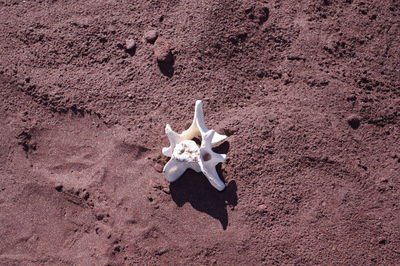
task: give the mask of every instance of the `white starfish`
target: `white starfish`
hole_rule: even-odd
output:
[[[174,182],[189,168],[190,168],[197,172],[203,172],[209,181],[217,190],[222,191],[225,187],[225,185],[219,177],[215,168],[218,163],[225,161],[226,155],[213,152],[212,147],[219,142],[225,139],[227,136],[216,133],[214,130],[209,130],[205,125],[202,104],[201,100],[197,100],[195,104],[195,112],[193,121],[190,127],[186,130],[179,134],[173,131],[168,123],[166,126],[165,131],[170,143],[170,146],[162,149],[162,153],[166,156],[171,158],[165,166],[163,172],[166,178],[170,182]],[[202,139],[200,148],[192,139],[200,135]]]

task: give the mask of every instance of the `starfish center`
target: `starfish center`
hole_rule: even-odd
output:
[[[190,162],[197,162],[200,154],[200,149],[196,142],[192,140],[183,140],[183,141],[177,144],[174,149],[172,157],[177,160],[181,161]]]

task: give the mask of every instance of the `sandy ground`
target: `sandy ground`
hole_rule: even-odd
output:
[[[242,1],[238,0],[134,1],[2,0],[0,8],[0,265],[342,265],[400,265],[400,2],[395,0]],[[178,132],[190,125],[196,99],[203,100],[207,126],[229,136],[215,151],[227,153],[229,159],[218,168],[228,187],[222,192],[215,190],[202,175],[189,170],[176,183],[170,184],[163,178],[162,169],[168,158],[161,155],[161,149],[169,144],[163,130],[167,122]]]

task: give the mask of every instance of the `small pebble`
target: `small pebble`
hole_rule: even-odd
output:
[[[136,41],[133,39],[127,39],[125,43],[125,49],[128,51],[133,51],[136,47]]]
[[[163,166],[161,164],[157,163],[155,163],[153,167],[154,167],[154,168],[158,173],[162,173],[163,171]]]
[[[169,64],[173,63],[173,56],[171,52],[171,47],[169,43],[165,40],[161,38],[158,38],[155,44],[154,52],[154,56],[158,63],[165,63]]]
[[[170,194],[170,189],[167,187],[163,187],[162,190],[164,193],[169,194]]]
[[[267,206],[264,204],[260,204],[262,205],[257,206],[257,211],[260,213],[265,213],[267,209]]]
[[[17,85],[22,86],[26,85],[25,84],[25,80],[21,79],[20,78],[17,82]]]
[[[378,244],[383,245],[385,245],[389,242],[383,237],[379,237],[378,240]]]
[[[85,191],[82,197],[84,200],[88,200],[90,196],[90,194],[87,190],[86,193]]]
[[[386,177],[382,177],[378,180],[380,180],[380,182],[384,183],[388,183],[389,181],[390,180]]]
[[[63,190],[63,185],[59,184],[58,183],[55,187],[55,188],[58,192],[62,192]]]
[[[154,43],[156,40],[158,36],[158,32],[155,30],[151,30],[147,31],[144,35],[144,38],[147,42],[152,43]]]
[[[356,129],[358,129],[360,126],[361,120],[359,116],[355,115],[350,115],[347,119],[347,123],[349,124],[351,128]]]

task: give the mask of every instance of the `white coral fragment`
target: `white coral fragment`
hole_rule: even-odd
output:
[[[222,191],[225,187],[225,185],[218,175],[215,167],[217,164],[225,161],[226,155],[213,152],[212,147],[226,138],[226,136],[219,134],[213,130],[210,130],[205,126],[202,103],[199,99],[195,104],[195,112],[193,121],[190,127],[186,130],[179,134],[173,131],[168,123],[166,126],[165,131],[170,143],[170,146],[162,149],[162,153],[166,156],[171,158],[165,166],[163,172],[166,179],[170,182],[174,182],[189,168],[190,168],[197,172],[203,172],[209,181],[217,190]],[[201,135],[201,146],[199,147],[193,139]]]

